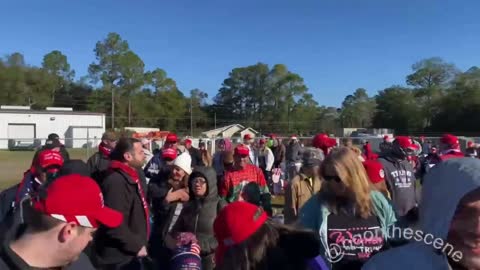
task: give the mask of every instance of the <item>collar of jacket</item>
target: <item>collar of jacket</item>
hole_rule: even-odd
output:
[[[136,169],[121,162],[115,160],[110,163],[110,168],[114,170],[119,170],[123,172],[129,176],[134,183],[138,183],[137,182],[139,178],[138,173]]]

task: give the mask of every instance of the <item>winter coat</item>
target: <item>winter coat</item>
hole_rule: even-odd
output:
[[[192,146],[188,151],[191,157],[192,161],[191,165],[193,166],[191,167],[201,166],[205,166],[204,162],[203,161],[202,155],[199,149],[196,148]]]
[[[214,154],[212,161],[213,168],[215,169],[217,175],[219,176],[223,176],[225,168],[224,167],[224,151],[219,151]]]
[[[324,194],[325,193],[319,192],[306,203],[300,211],[299,216],[299,223],[302,227],[318,232],[322,245],[321,245],[319,254],[327,260],[331,260],[336,258],[330,254],[331,250],[329,249],[327,231],[328,217],[331,213],[325,203]],[[373,214],[378,217],[383,234],[388,237],[387,233],[390,227],[393,226],[396,221],[395,213],[384,195],[377,191],[371,191],[370,195],[373,205]]]
[[[289,143],[286,149],[286,161],[292,163],[298,163],[302,161],[302,148],[299,142],[292,142],[290,143]]]
[[[95,180],[97,181],[97,183],[101,184],[100,181],[106,176],[108,168],[109,168],[110,164],[110,158],[106,156],[102,153],[101,152],[97,152],[88,159],[87,164],[89,168],[91,177]]]
[[[195,234],[199,242],[201,249],[202,262],[203,266],[202,270],[209,270],[213,269],[213,263],[212,259],[216,248],[218,244],[215,238],[213,230],[213,223],[218,213],[227,203],[222,199],[218,195],[216,180],[216,173],[213,168],[205,167],[196,167],[189,180],[190,200],[185,206],[172,230],[172,234],[183,232],[190,232]],[[196,198],[193,192],[193,188],[192,180],[199,176],[204,177],[207,181],[207,188],[206,197],[202,198]]]
[[[127,263],[134,259],[142,247],[147,245],[148,236],[147,227],[147,220],[142,200],[141,192],[135,180],[125,172],[119,169],[109,169],[109,174],[101,183],[101,187],[105,205],[123,213],[123,222],[119,227],[112,229],[100,227],[95,236],[94,245],[95,263],[101,266],[112,265],[118,265]],[[145,182],[145,176],[138,170],[143,192],[146,190]]]
[[[382,163],[385,174],[385,181],[392,198],[392,202],[396,213],[398,217],[406,216],[408,212],[417,207],[416,183],[415,172],[411,163],[407,160],[401,160],[391,156],[386,156],[378,159],[378,161]]]
[[[0,247],[0,270],[26,270],[31,269],[29,265],[20,257],[11,250],[7,245],[7,243],[3,243]],[[72,263],[68,266],[63,269],[67,270],[93,270],[95,269],[87,256],[83,253],[81,253],[78,259]]]
[[[422,189],[422,203],[420,206],[419,227],[417,232],[413,232],[416,238],[419,231],[421,234],[420,240],[403,246],[385,251],[374,256],[363,266],[362,270],[381,270],[385,269],[394,270],[446,270],[451,269],[448,262],[446,254],[434,248],[435,244],[428,245],[427,243],[433,241],[425,237],[428,234],[432,234],[434,239],[442,239],[445,244],[450,228],[451,222],[460,200],[468,193],[480,187],[480,160],[469,158],[463,158],[449,160],[436,165],[426,176],[425,183]],[[456,254],[454,249],[450,255]],[[446,252],[451,249],[445,249]]]
[[[299,211],[309,199],[315,195],[321,188],[321,180],[318,178],[312,179],[312,185],[311,185],[307,176],[303,174],[297,174],[293,179],[291,185],[288,185],[285,196],[285,223],[293,223],[296,219],[296,212],[298,216]]]
[[[279,144],[275,147],[273,147],[271,148],[275,158],[274,165],[275,168],[279,168],[281,163],[283,163],[285,160],[286,149],[284,145],[280,142],[277,143]]]

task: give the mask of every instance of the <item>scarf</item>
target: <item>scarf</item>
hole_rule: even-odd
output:
[[[137,185],[138,195],[140,196],[144,210],[146,222],[147,237],[148,236],[150,235],[150,218],[148,206],[146,201],[145,194],[143,190],[137,170],[121,162],[114,160],[110,163],[110,168],[115,170],[116,169],[122,171],[128,175]]]
[[[103,142],[99,144],[98,148],[100,153],[101,153],[105,156],[103,157],[109,158],[111,153],[112,149],[106,147],[104,143]]]

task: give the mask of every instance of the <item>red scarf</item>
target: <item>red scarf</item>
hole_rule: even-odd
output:
[[[150,230],[149,211],[145,196],[145,194],[143,190],[137,170],[121,162],[114,160],[110,162],[110,168],[113,169],[117,169],[122,171],[132,178],[135,183],[137,184],[138,192],[140,196],[143,206],[145,214],[146,221],[147,237],[150,235]]]
[[[98,148],[100,153],[101,153],[107,158],[109,158],[111,153],[112,149],[106,147],[104,143],[103,142],[99,144]]]

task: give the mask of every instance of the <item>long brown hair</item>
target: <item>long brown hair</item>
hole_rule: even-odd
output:
[[[280,270],[284,269],[293,270],[302,270],[307,269],[306,262],[308,258],[312,258],[316,256],[320,247],[320,242],[313,231],[302,230],[289,226],[277,223],[268,219],[255,233],[246,240],[239,244],[230,247],[225,253],[222,259],[222,263],[216,266],[216,270],[264,270],[275,269]],[[296,254],[295,250],[302,250]],[[272,268],[273,264],[278,267]]]
[[[346,190],[347,196],[354,204],[355,209],[362,218],[366,218],[372,215],[372,203],[370,195],[372,188],[365,170],[356,153],[346,147],[339,147],[341,148],[334,149],[326,158],[322,164],[321,169],[321,176],[325,175],[326,168],[336,172],[337,177],[338,176]],[[331,183],[331,181],[324,181],[325,188],[322,187],[327,196],[326,197],[328,202],[334,213],[335,213],[340,209],[337,198],[338,196],[332,189],[332,185],[337,183]]]

